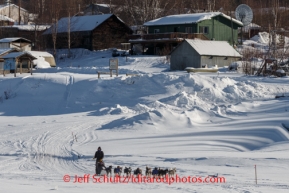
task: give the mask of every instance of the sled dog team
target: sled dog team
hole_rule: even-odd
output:
[[[162,177],[168,175],[169,177],[173,177],[176,173],[176,168],[167,169],[163,169],[155,167],[154,169],[150,168],[151,167],[146,167],[145,172],[145,176],[150,177]],[[104,168],[107,176],[111,176],[112,175],[112,171],[116,177],[117,176],[121,176],[122,173],[127,176],[128,176],[132,175],[132,168],[130,167],[125,167],[123,170],[123,167],[118,166],[113,169],[113,171],[112,170],[113,167],[111,166]],[[138,168],[133,171],[133,175],[139,175],[143,175],[142,169]]]
[[[102,170],[105,170],[107,176],[112,175],[112,168],[114,167],[110,166],[106,167],[104,164],[103,160],[104,154],[100,147],[99,146],[97,151],[96,151],[93,159],[96,159],[96,175],[100,175]],[[163,169],[155,167],[154,169],[147,167],[146,166],[145,174],[146,176],[151,177],[162,177],[167,175],[170,177],[174,176],[176,172],[176,168],[168,169]],[[123,168],[119,166],[116,166],[113,171],[115,176],[118,175],[119,177],[122,173],[122,170]],[[125,167],[123,173],[127,176],[128,176],[132,175],[132,171],[131,167]],[[143,171],[139,168],[138,168],[133,171],[133,175],[143,175],[142,172]]]

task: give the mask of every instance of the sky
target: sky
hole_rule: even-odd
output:
[[[60,50],[56,68],[39,68],[34,70],[32,75],[25,73],[21,74],[0,75],[0,168],[1,192],[78,192],[82,191],[127,192],[240,192],[244,193],[267,192],[288,192],[289,117],[289,77],[280,77],[247,76],[237,71],[229,71],[226,67],[220,68],[218,73],[188,73],[184,71],[170,71],[168,62],[164,56],[138,56],[118,57],[119,65],[119,75],[101,74],[99,79],[96,72],[109,72],[108,65],[113,49],[97,51],[74,49],[72,58],[66,58],[66,50]],[[100,145],[104,153],[104,162],[106,166],[140,168],[144,171],[146,167],[168,169],[176,168],[176,173],[171,180],[162,182],[145,180],[139,181],[131,177],[124,182],[103,182],[104,178],[94,176],[95,166],[94,153]],[[218,182],[205,182],[212,179],[218,179]],[[125,180],[122,173],[121,179]],[[180,181],[176,182],[178,176]]]

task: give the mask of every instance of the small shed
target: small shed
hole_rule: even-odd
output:
[[[2,57],[10,53],[15,52],[19,52],[15,49],[13,48],[10,48],[6,49],[0,49],[0,73],[3,74],[4,72],[3,73],[4,69],[4,59]]]
[[[29,40],[24,38],[18,37],[15,37],[11,38],[6,38],[0,39],[0,49],[16,48],[17,49],[21,51],[31,51],[32,42]]]
[[[261,26],[258,25],[254,23],[250,23],[249,25],[243,27],[243,29],[241,28],[239,28],[239,32],[240,34],[242,29],[243,30],[242,32],[246,39],[247,38],[249,39],[255,36],[256,34],[257,36],[260,31],[261,33]]]
[[[15,77],[17,72],[23,73],[21,72],[31,72],[32,74],[32,69],[33,67],[31,62],[37,58],[35,57],[30,54],[26,52],[12,52],[14,53],[10,53],[2,57],[3,60],[4,58],[4,68],[3,72],[4,76],[5,71],[8,71],[13,73],[14,71]]]
[[[186,39],[171,52],[170,65],[170,70],[183,70],[187,67],[201,68],[204,65],[213,66],[218,65],[218,67],[229,66],[233,62],[240,60],[242,57],[230,44],[224,41],[210,41],[196,40]]]

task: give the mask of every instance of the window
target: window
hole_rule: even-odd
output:
[[[154,29],[154,33],[160,33],[160,30],[158,29]]]
[[[208,34],[209,32],[209,28],[206,26],[200,26],[199,29],[199,33],[201,33]]]
[[[192,33],[192,27],[186,27],[185,30],[186,33]]]

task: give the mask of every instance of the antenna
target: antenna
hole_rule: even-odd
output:
[[[236,8],[235,13],[236,19],[242,22],[244,27],[245,26],[246,26],[250,24],[251,23],[253,18],[253,14],[252,10],[249,6],[245,4],[242,4],[240,5]],[[243,33],[242,35],[243,28],[241,28],[241,45],[242,43],[242,39]]]
[[[251,8],[247,5],[246,4],[242,4],[240,5],[236,8],[235,13],[236,19],[242,22],[244,26],[245,26],[249,25],[252,21],[253,17],[253,13]]]

